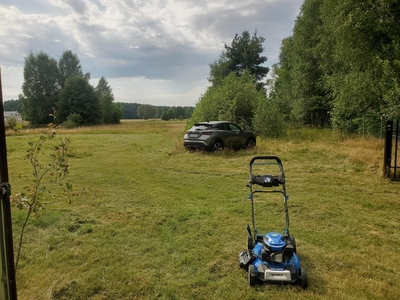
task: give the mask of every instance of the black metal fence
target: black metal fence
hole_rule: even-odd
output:
[[[384,176],[393,180],[397,180],[400,181],[400,161],[399,157],[400,153],[399,148],[400,148],[399,141],[399,132],[400,128],[399,121],[390,121],[392,120],[386,122],[386,134],[385,138],[384,161]]]

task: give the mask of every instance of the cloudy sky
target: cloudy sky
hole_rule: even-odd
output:
[[[266,65],[270,66],[277,62],[282,39],[292,35],[292,30],[303,0],[94,0],[0,0],[0,59],[4,100],[17,99],[22,90],[24,59],[30,52],[37,53],[42,50],[58,61],[64,51],[70,50],[78,55],[84,73],[90,72],[92,85],[97,85],[99,78],[103,75],[112,87],[116,102],[131,102],[170,106],[194,106],[208,87],[209,63],[216,61],[223,50],[225,44],[230,44],[236,33],[240,34],[246,30],[252,33],[257,30],[259,36],[265,37],[264,54],[268,59]]]

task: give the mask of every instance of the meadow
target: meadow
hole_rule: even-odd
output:
[[[187,152],[183,147],[184,121],[150,121],[125,121],[118,125],[59,130],[57,134],[71,138],[68,155],[70,166],[69,180],[74,187],[70,202],[58,199],[56,189],[48,194],[45,209],[28,223],[17,273],[17,286],[19,299],[290,299],[398,299],[400,295],[400,233],[400,183],[382,178],[383,141],[375,138],[335,136],[330,130],[307,128],[289,130],[284,138],[259,138],[255,149],[238,151],[226,150],[219,153]],[[247,248],[246,224],[251,224],[251,212],[247,186],[250,159],[259,155],[278,155],[283,162],[289,197],[290,228],[297,241],[297,251],[303,265],[308,271],[309,287],[305,290],[298,286],[272,284],[248,285],[247,272],[238,267],[238,252]],[[29,140],[37,139],[40,129],[18,132],[7,132],[8,165],[13,194],[21,192],[32,170],[24,157]],[[278,213],[283,201],[277,198],[265,200],[269,203],[255,220],[260,226],[269,230],[283,231],[284,217]],[[26,212],[13,206],[13,234],[16,242]]]

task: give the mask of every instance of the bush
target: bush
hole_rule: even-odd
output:
[[[17,125],[17,118],[15,117],[10,117],[6,120],[8,121],[6,122],[8,127],[13,128]]]
[[[253,122],[253,126],[256,134],[258,135],[272,137],[279,137],[285,134],[285,126],[284,115],[282,114],[276,101],[272,100],[262,100],[259,105],[254,117]]]
[[[15,130],[22,130],[23,127],[21,123],[17,123],[14,127]]]
[[[66,120],[62,124],[63,127],[69,129],[78,127],[81,123],[82,121],[82,117],[77,113],[72,113],[70,114],[69,114]]]
[[[246,126],[251,128],[254,113],[260,101],[265,101],[265,91],[257,89],[257,85],[253,76],[246,70],[241,76],[237,76],[236,73],[231,73],[222,81],[221,85],[209,87],[204,95],[200,99],[193,112],[190,122],[193,123],[204,121],[208,121],[221,120],[234,122],[242,127]]]

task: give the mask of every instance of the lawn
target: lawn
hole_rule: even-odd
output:
[[[336,136],[329,130],[307,128],[290,131],[285,138],[276,139],[258,138],[256,149],[239,151],[226,150],[220,153],[187,152],[182,148],[185,121],[167,122],[151,121],[124,121],[120,125],[57,131],[71,139],[69,150],[70,173],[68,179],[73,185],[72,203],[59,199],[57,187],[45,196],[48,203],[38,217],[30,220],[25,236],[17,274],[18,299],[283,299],[399,299],[400,253],[400,183],[382,179],[383,141],[378,139]],[[305,291],[298,286],[266,285],[248,286],[246,272],[238,267],[238,252],[247,246],[246,224],[252,222],[247,184],[250,159],[258,155],[278,155],[282,160],[286,175],[291,231],[296,238],[298,254],[309,275],[309,288]],[[21,192],[32,172],[24,156],[30,139],[38,139],[39,129],[16,133],[7,131],[8,164],[13,194]],[[272,213],[283,204],[280,198],[267,198],[271,211],[261,211],[256,220],[260,226],[269,230],[283,231],[284,214]],[[15,243],[19,235],[25,212],[13,207],[13,227]]]

